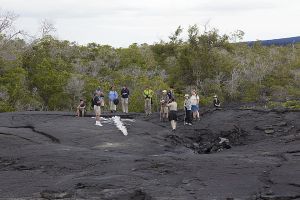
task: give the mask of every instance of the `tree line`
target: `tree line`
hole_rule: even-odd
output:
[[[179,102],[183,101],[183,95],[196,88],[200,96],[200,104],[207,105],[211,103],[213,94],[217,94],[223,102],[258,102],[267,101],[270,106],[284,103],[295,107],[299,107],[300,89],[300,45],[272,46],[263,46],[258,42],[251,46],[241,42],[244,32],[238,31],[229,35],[221,34],[215,29],[201,31],[197,25],[190,26],[186,31],[187,37],[182,36],[185,32],[180,26],[171,34],[168,41],[160,41],[153,44],[132,44],[126,48],[115,48],[111,46],[92,43],[85,45],[79,45],[75,42],[60,40],[51,35],[52,26],[44,22],[43,32],[41,36],[30,41],[24,40],[20,31],[14,32],[10,29],[15,19],[14,15],[1,15],[0,16],[0,112],[28,110],[74,110],[80,99],[85,99],[88,104],[96,88],[100,86],[103,91],[109,91],[109,87],[114,84],[117,88],[125,85],[131,90],[129,110],[137,112],[143,111],[144,102],[142,92],[148,84],[155,93],[154,102],[155,109],[158,109],[158,101],[162,90],[172,87]]]

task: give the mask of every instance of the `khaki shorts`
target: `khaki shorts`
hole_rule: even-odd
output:
[[[168,107],[166,106],[161,106],[161,113],[168,113],[169,111]]]
[[[94,110],[96,115],[99,116],[101,115],[101,107],[96,105],[94,105]]]

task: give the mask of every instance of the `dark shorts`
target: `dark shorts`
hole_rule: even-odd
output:
[[[195,112],[199,111],[199,106],[197,105],[192,105],[191,110],[193,111],[191,112]]]
[[[170,111],[169,114],[169,121],[175,120],[176,122],[177,120],[177,111]]]

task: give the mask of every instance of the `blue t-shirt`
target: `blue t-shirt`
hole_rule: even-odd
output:
[[[108,95],[109,100],[112,101],[118,98],[118,93],[115,91],[110,91]]]

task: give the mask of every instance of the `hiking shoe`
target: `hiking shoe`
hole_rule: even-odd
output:
[[[102,124],[98,121],[97,120],[95,125],[100,126],[102,126]]]

